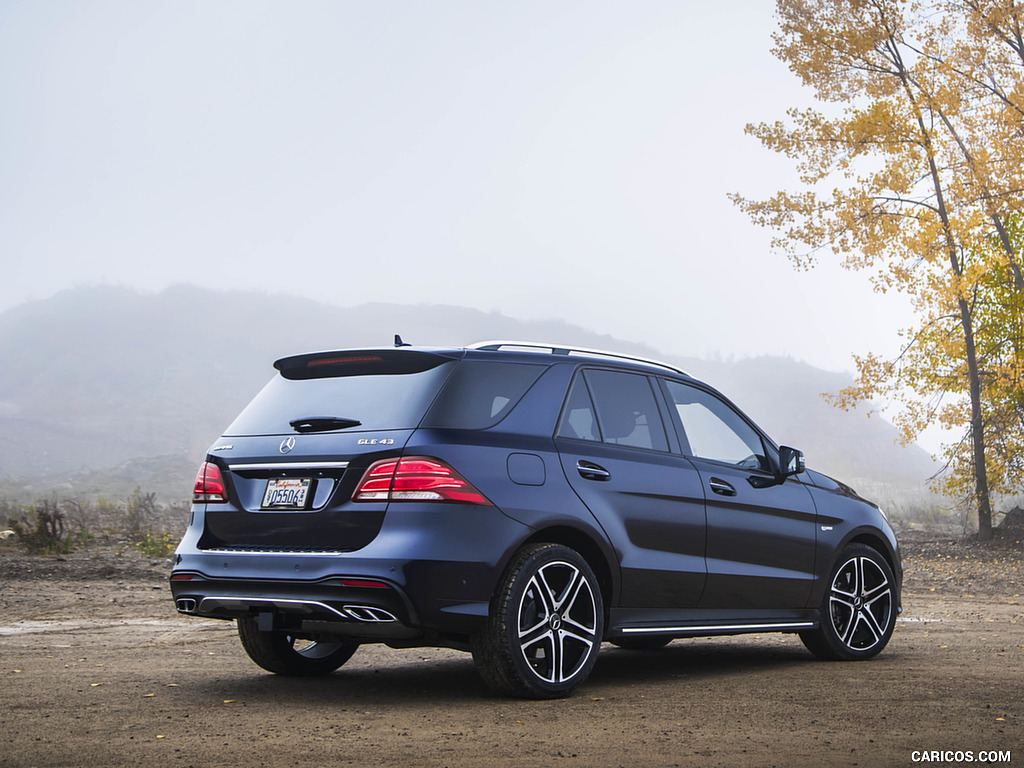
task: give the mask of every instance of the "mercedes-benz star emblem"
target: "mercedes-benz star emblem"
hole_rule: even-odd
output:
[[[279,449],[281,453],[286,454],[290,452],[294,447],[296,442],[294,437],[287,437],[280,443]]]

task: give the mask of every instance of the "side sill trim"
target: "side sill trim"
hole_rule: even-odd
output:
[[[816,626],[815,622],[805,621],[799,622],[756,624],[729,624],[696,626],[692,625],[669,627],[626,627],[621,629],[622,634],[657,634],[680,633],[687,634],[705,632],[724,632],[749,631],[753,632],[778,631],[786,631],[802,629],[810,629]]]

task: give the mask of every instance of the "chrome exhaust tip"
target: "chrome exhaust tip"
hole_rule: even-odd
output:
[[[190,598],[180,598],[176,600],[177,610],[182,613],[194,613],[197,608],[197,603],[196,599]]]
[[[377,607],[352,605],[346,605],[343,609],[346,614],[353,619],[360,622],[371,623],[384,623],[397,622],[398,620],[394,615],[387,611]]]

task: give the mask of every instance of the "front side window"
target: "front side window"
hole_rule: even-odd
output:
[[[646,376],[622,372],[601,370],[589,370],[575,380],[562,421],[560,436],[602,441],[609,444],[664,451],[668,450],[667,440],[650,381]]]
[[[684,435],[683,450],[689,455],[751,469],[769,470],[765,447],[760,436],[736,411],[714,395],[692,386],[668,380],[667,387],[672,403],[677,411]]]

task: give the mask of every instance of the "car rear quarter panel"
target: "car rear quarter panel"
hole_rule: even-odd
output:
[[[406,455],[426,454],[445,460],[487,497],[501,514],[523,526],[519,536],[502,540],[498,531],[487,534],[503,551],[490,584],[491,588],[515,553],[527,542],[542,539],[541,531],[556,529],[573,530],[593,544],[592,551],[600,552],[603,562],[591,564],[594,569],[607,572],[613,592],[618,589],[618,569],[611,566],[615,558],[606,536],[590,512],[567,483],[552,438],[512,434],[493,430],[472,432],[433,429],[416,432],[406,449]],[[523,463],[530,468],[526,473],[518,472],[514,467]],[[478,508],[468,507],[464,513],[470,516]],[[392,503],[388,514],[398,506]]]

